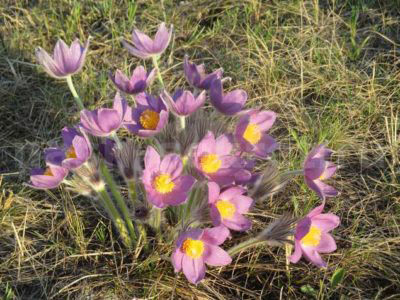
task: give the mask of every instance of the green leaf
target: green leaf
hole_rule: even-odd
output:
[[[338,268],[340,269],[335,270],[334,274],[332,276],[330,281],[331,285],[332,288],[336,288],[343,280],[344,279],[345,271],[343,268]]]
[[[309,296],[315,297],[316,298],[317,296],[317,294],[316,290],[310,285],[309,284],[301,286],[300,291],[301,289],[301,292]]]

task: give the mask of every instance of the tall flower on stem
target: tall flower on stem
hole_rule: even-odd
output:
[[[131,77],[129,78],[119,70],[116,71],[115,75],[110,74],[111,79],[115,85],[119,90],[132,95],[144,92],[147,87],[151,84],[155,77],[156,73],[156,69],[152,69],[150,72],[146,72],[143,66],[139,66],[134,69]]]
[[[163,100],[167,103],[170,108],[172,112],[179,116],[189,116],[200,108],[204,103],[206,99],[206,95],[205,90],[196,97],[189,91],[178,90],[174,93],[172,97],[170,96],[168,92],[164,90],[161,96]]]
[[[232,260],[228,253],[219,247],[226,239],[229,235],[229,230],[224,227],[213,227],[215,228],[199,229],[191,229],[181,234],[176,241],[176,247],[172,255],[172,262],[176,273],[182,270],[188,280],[192,283],[196,284],[204,278],[205,274],[205,264],[212,266],[224,266],[230,264]]]
[[[304,165],[304,171],[305,181],[308,186],[317,193],[320,198],[324,199],[327,197],[332,197],[338,194],[337,190],[333,187],[324,183],[322,180],[328,179],[333,176],[337,168],[335,164],[329,161],[325,160],[330,157],[333,152],[322,144],[316,147],[310,151],[306,158]]]
[[[328,232],[340,225],[340,218],[333,214],[322,214],[325,203],[323,204],[313,209],[306,217],[299,221],[296,227],[295,240],[295,251],[290,257],[290,261],[293,263],[297,263],[303,254],[307,260],[320,267],[326,267],[326,263],[318,253],[329,253],[336,250],[336,244],[334,239]]]
[[[31,170],[30,182],[30,186],[37,189],[51,189],[57,187],[65,178],[68,174],[68,170],[66,168],[48,163],[47,164],[47,169],[35,168]]]
[[[220,187],[214,182],[208,182],[208,199],[210,206],[210,215],[214,226],[220,226],[221,224],[233,230],[240,231],[245,231],[251,228],[251,221],[244,217],[243,214],[248,212],[254,201],[249,197],[243,195],[246,191],[244,188],[237,186],[230,187],[221,192]]]
[[[221,68],[209,74],[206,74],[204,64],[198,65],[190,62],[187,55],[185,55],[184,60],[184,74],[189,84],[196,88],[206,90],[210,89],[211,82],[216,79],[222,79],[223,69]]]
[[[267,111],[249,110],[239,121],[236,130],[236,138],[242,151],[253,153],[258,156],[263,158],[268,157],[269,154],[275,150],[278,146],[274,138],[264,133],[271,128],[274,123],[276,119],[276,114],[271,111]]]
[[[211,82],[210,89],[210,100],[212,105],[221,113],[227,115],[234,115],[241,111],[244,105],[247,100],[247,94],[245,90],[239,89],[234,90],[226,94],[224,94],[222,85],[222,81],[220,79],[216,79]]]
[[[168,154],[161,160],[159,155],[153,147],[149,146],[147,149],[144,160],[145,168],[143,172],[142,181],[145,187],[148,201],[158,208],[163,208],[169,205],[178,205],[186,201],[189,192],[195,181],[193,177],[189,175],[181,175],[183,170],[183,165],[180,157],[175,154]]]

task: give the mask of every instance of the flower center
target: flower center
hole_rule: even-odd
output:
[[[170,192],[174,190],[175,184],[172,180],[170,175],[168,174],[161,174],[157,176],[156,176],[153,183],[154,185],[154,187],[157,191],[158,192],[162,194],[165,194]]]
[[[203,155],[200,159],[200,162],[202,170],[206,173],[214,173],[216,172],[220,169],[222,162],[218,157],[218,155],[214,154],[205,154],[207,155]]]
[[[71,146],[66,152],[66,158],[69,159],[73,159],[77,158],[76,152],[75,151],[74,146]]]
[[[50,168],[48,167],[47,167],[43,174],[43,175],[48,176],[54,176]]]
[[[153,130],[155,130],[157,127],[159,120],[159,113],[149,109],[146,109],[146,110],[142,112],[139,119],[140,123],[144,129]]]
[[[204,242],[200,240],[194,240],[190,238],[188,238],[183,242],[182,246],[182,250],[185,254],[194,259],[200,258],[202,255],[204,251]]]
[[[307,246],[314,246],[314,247],[319,245],[321,237],[321,230],[318,228],[314,226],[311,226],[308,233],[304,236],[301,240],[302,245]]]
[[[254,124],[249,124],[243,134],[243,138],[248,142],[253,145],[258,143],[260,141],[261,137],[261,131],[258,125]]]
[[[233,217],[233,216],[236,211],[236,209],[235,205],[228,201],[224,200],[219,200],[216,202],[216,206],[222,218],[226,218],[229,219]]]

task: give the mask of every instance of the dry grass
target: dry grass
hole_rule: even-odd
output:
[[[0,6],[0,107],[1,111],[0,128],[0,290],[3,299],[130,299],[135,296],[150,299],[395,299],[400,297],[400,144],[399,1],[256,1],[166,1],[119,1],[33,0],[3,0]],[[226,268],[209,270],[207,280],[197,286],[189,285],[182,275],[176,278],[169,263],[158,258],[160,254],[170,253],[170,245],[156,248],[151,256],[139,258],[123,249],[114,237],[110,222],[100,217],[88,200],[73,196],[63,189],[46,193],[31,190],[22,184],[27,181],[29,168],[42,162],[41,150],[58,142],[60,128],[76,121],[72,98],[64,84],[49,78],[35,64],[33,53],[37,45],[51,50],[58,36],[69,41],[76,36],[84,40],[90,33],[93,41],[84,71],[75,79],[86,104],[92,108],[110,102],[114,90],[107,79],[108,71],[117,67],[126,69],[138,63],[119,44],[119,37],[129,34],[133,25],[150,31],[163,20],[176,26],[175,42],[163,58],[162,66],[169,90],[184,84],[181,64],[184,53],[207,63],[210,69],[220,65],[233,80],[230,87],[239,86],[249,92],[249,106],[259,106],[279,112],[279,120],[274,132],[282,146],[277,156],[283,168],[298,168],[306,152],[314,144],[325,141],[336,151],[335,161],[342,166],[332,183],[342,192],[340,196],[329,201],[328,208],[342,218],[342,225],[334,232],[340,248],[328,256],[329,269],[320,270],[304,262],[287,267],[283,249],[259,249],[243,253],[235,263]],[[255,221],[254,231],[263,227],[274,217],[289,210],[300,217],[317,202],[317,198],[298,180],[271,200],[258,204],[253,213]],[[344,269],[344,280],[337,286],[330,285],[332,274],[339,268]],[[244,237],[235,233],[235,241]]]

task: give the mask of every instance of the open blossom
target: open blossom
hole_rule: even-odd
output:
[[[233,146],[231,137],[227,135],[222,135],[215,139],[214,135],[210,130],[193,151],[193,160],[194,165],[199,172],[212,181],[216,182],[222,186],[233,183],[235,180],[237,171],[242,168],[242,159],[231,155],[230,156]]]
[[[212,105],[221,113],[227,115],[234,115],[240,111],[241,111],[244,105],[247,100],[247,94],[245,90],[239,89],[234,90],[224,95],[223,89],[222,82],[219,78],[212,81],[210,88],[210,100]]]
[[[168,104],[172,112],[180,116],[186,116],[190,115],[199,109],[204,103],[206,99],[206,95],[205,90],[196,97],[189,91],[178,90],[172,97],[165,91],[161,94],[164,101]]]
[[[153,147],[149,146],[146,151],[145,158],[144,157],[145,168],[143,172],[142,181],[147,193],[147,200],[155,206],[159,208],[163,208],[169,205],[178,205],[186,201],[189,192],[195,181],[193,177],[189,175],[182,175],[183,167],[181,158],[175,154],[168,154],[161,160],[159,155]]]
[[[219,247],[226,239],[229,235],[229,230],[223,226],[204,229],[191,229],[181,234],[176,241],[176,247],[172,255],[172,262],[176,273],[182,270],[187,279],[192,283],[196,284],[204,278],[205,274],[205,264],[212,266],[224,266],[230,264],[232,260],[228,253],[226,251]]]
[[[332,154],[331,150],[326,148],[322,143],[316,147],[312,150],[308,154],[304,164],[304,171],[305,181],[308,186],[317,193],[320,198],[324,199],[327,197],[332,197],[337,195],[338,193],[336,189],[329,185],[325,184],[322,180],[329,179],[336,172],[336,168],[335,164],[331,162],[326,160]]]
[[[146,93],[140,93],[136,97],[137,106],[130,111],[127,115],[125,127],[131,132],[139,136],[144,137],[149,137],[153,136],[158,133],[164,128],[168,121],[168,112],[167,108],[164,103],[160,98],[156,98]]]
[[[85,131],[95,136],[103,137],[108,136],[115,132],[120,128],[123,123],[125,118],[128,111],[127,101],[118,93],[117,93],[114,99],[113,105],[113,109],[106,108],[102,108],[91,111],[85,109],[80,113],[81,126]]]
[[[117,69],[115,75],[110,74],[110,78],[118,89],[128,94],[136,94],[144,92],[147,87],[151,84],[155,77],[156,73],[156,68],[152,69],[149,73],[145,70],[143,66],[139,66],[134,69],[131,77],[129,78],[121,71]]]
[[[238,231],[245,231],[251,228],[251,221],[244,217],[243,214],[248,212],[254,201],[249,197],[242,195],[247,191],[243,188],[238,186],[229,187],[221,192],[220,187],[214,182],[208,182],[208,201],[210,205],[210,215],[214,226],[218,226],[223,225],[230,229]]]
[[[47,162],[47,169],[35,168],[31,170],[30,182],[30,186],[37,189],[51,189],[57,187],[64,179],[68,174],[68,170],[64,167],[53,165]]]
[[[58,40],[54,49],[53,57],[48,54],[45,50],[40,47],[37,48],[35,54],[38,61],[44,68],[45,71],[51,76],[57,79],[61,79],[74,74],[78,73],[82,69],[85,59],[86,55],[89,45],[89,38],[83,48],[78,39],[75,39],[72,43],[70,47],[62,40]]]
[[[198,65],[190,62],[187,55],[185,55],[184,60],[184,73],[186,78],[190,85],[197,88],[206,90],[210,89],[211,82],[216,79],[221,79],[223,72],[222,68],[215,71],[209,74],[206,74],[204,64]]]
[[[92,153],[92,148],[90,142],[85,134],[81,133],[77,129],[73,128],[68,128],[66,127],[62,129],[62,135],[64,146],[62,149],[58,148],[50,148],[45,151],[46,161],[56,165],[60,165],[65,168],[70,169],[74,169],[79,167],[89,159]]]
[[[326,267],[326,262],[321,257],[319,253],[329,253],[336,250],[336,244],[334,239],[328,232],[340,225],[340,218],[333,214],[322,214],[325,203],[315,208],[304,218],[298,222],[295,235],[295,251],[290,257],[290,261],[293,263],[297,263],[303,254],[307,260],[320,267]]]
[[[277,144],[274,138],[265,133],[267,131],[272,127],[276,119],[276,114],[271,111],[265,111],[251,110],[241,117],[236,128],[236,138],[242,151],[253,153],[258,156],[264,158],[266,157],[277,148]]]
[[[155,36],[153,41],[149,36],[138,30],[134,29],[132,33],[132,41],[130,42],[123,40],[122,42],[124,47],[133,55],[139,58],[144,59],[159,55],[163,53],[168,46],[172,35],[173,26],[171,24],[170,30],[167,29],[165,23],[161,23]]]

